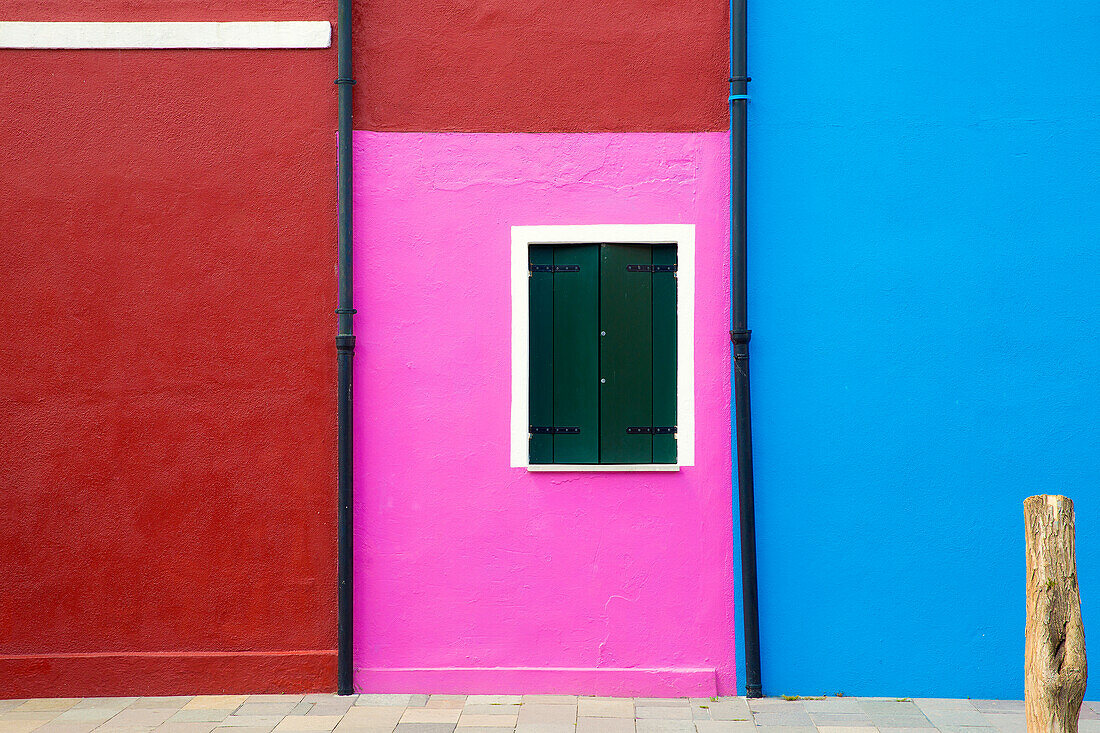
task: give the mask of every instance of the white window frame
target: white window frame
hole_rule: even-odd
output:
[[[665,224],[645,225],[628,224],[624,225],[578,225],[512,226],[511,243],[512,380],[510,466],[533,471],[605,472],[610,471],[677,471],[682,467],[695,465],[694,319],[695,299],[695,226],[690,224]],[[580,244],[584,243],[673,244],[677,249],[677,464],[530,464],[529,459],[529,249],[531,245]]]

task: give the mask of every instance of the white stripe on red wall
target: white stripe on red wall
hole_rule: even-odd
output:
[[[44,22],[0,21],[0,48],[52,49],[251,48],[328,48],[331,43],[331,27],[328,21],[184,22]]]

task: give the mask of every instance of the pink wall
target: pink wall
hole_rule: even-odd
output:
[[[735,681],[728,354],[728,148],[725,133],[482,134],[356,133],[355,138],[355,282],[357,350],[355,364],[355,666],[357,687],[370,692],[521,692],[657,695],[733,694]],[[509,467],[510,351],[510,227],[514,224],[695,223],[697,240],[696,359],[697,462],[677,473],[532,473]]]

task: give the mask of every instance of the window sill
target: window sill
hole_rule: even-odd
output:
[[[681,466],[677,464],[528,464],[525,469],[532,472],[678,472]]]

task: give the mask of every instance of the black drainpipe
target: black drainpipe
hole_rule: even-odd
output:
[[[338,370],[338,617],[337,695],[354,694],[352,679],[352,476],[352,379],[351,368],[355,342],[352,319],[356,311],[352,306],[352,89],[355,82],[352,77],[351,54],[351,0],[338,0],[337,8],[338,52],[338,77],[335,82],[338,87],[338,309],[338,332],[336,339]]]
[[[750,698],[762,697],[757,578],[749,371],[749,343],[751,332],[747,327],[747,271],[746,194],[747,174],[746,155],[748,84],[747,61],[746,0],[730,0],[730,67],[731,203],[732,329],[736,438],[737,470],[739,497],[746,694]]]

